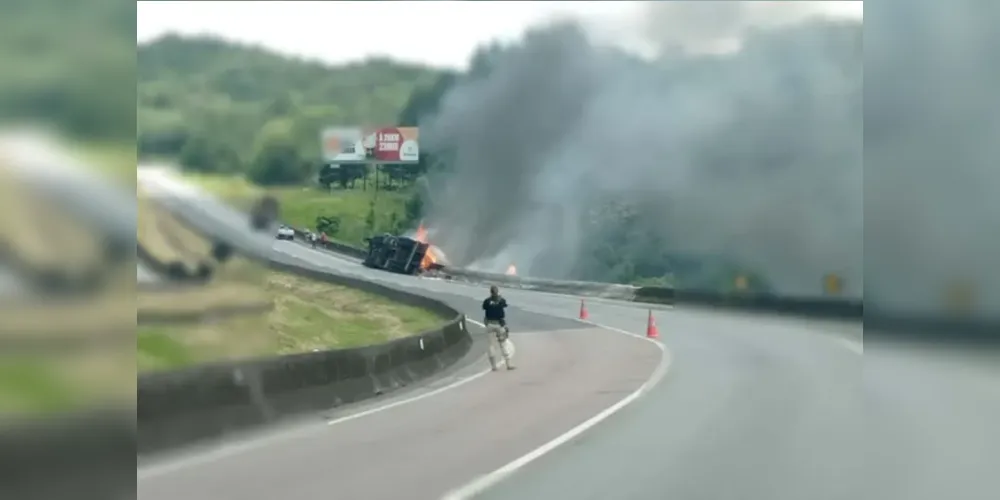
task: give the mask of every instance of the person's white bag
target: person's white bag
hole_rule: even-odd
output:
[[[500,343],[500,347],[503,353],[505,358],[513,358],[515,353],[515,348],[514,344],[509,337]]]

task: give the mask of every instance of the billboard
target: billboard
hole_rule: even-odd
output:
[[[418,127],[333,127],[322,130],[321,142],[323,158],[327,163],[376,163],[399,164],[415,164],[419,161]]]

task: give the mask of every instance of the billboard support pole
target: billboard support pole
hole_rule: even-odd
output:
[[[372,208],[373,214],[373,223],[372,230],[374,235],[378,220],[378,211],[379,189],[379,172],[381,169],[381,164],[377,162],[374,166],[375,174],[375,184],[373,204]]]

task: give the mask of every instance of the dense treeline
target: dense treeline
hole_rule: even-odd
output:
[[[138,153],[144,157],[173,157],[189,170],[216,173],[242,173],[261,185],[299,184],[320,175],[320,132],[325,125],[394,124],[415,91],[435,85],[442,73],[435,69],[378,59],[337,67],[282,56],[256,47],[239,45],[211,38],[187,38],[167,36],[138,47],[137,65]],[[322,175],[325,184],[353,184],[366,170],[348,167],[333,175]],[[407,171],[390,168],[386,174],[403,181]]]
[[[131,142],[135,117],[131,98],[135,91],[131,80],[136,65],[132,46],[135,33],[136,4],[110,0],[93,0],[85,2],[58,2],[54,0],[13,0],[4,2],[0,25],[0,111],[3,121],[12,123],[37,122],[55,126],[78,140]]]

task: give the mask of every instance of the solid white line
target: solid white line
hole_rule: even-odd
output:
[[[852,341],[847,339],[839,338],[838,342],[844,347],[859,355],[864,355],[864,347],[863,343]]]
[[[660,349],[662,356],[659,364],[649,379],[635,391],[621,400],[563,434],[496,470],[481,476],[463,486],[444,495],[441,500],[467,500],[481,494],[491,487],[504,480],[518,470],[585,432],[632,403],[647,392],[660,381],[668,370],[672,360],[670,353],[663,344],[653,339],[624,330],[599,324],[588,320],[579,320],[594,326],[630,336],[650,341]]]
[[[411,397],[393,402],[388,404],[335,419],[327,421],[327,425],[334,425],[364,417],[428,398],[454,388],[464,385],[490,373],[492,370],[486,369],[470,376],[456,381],[452,383],[434,390]]]
[[[327,421],[327,425],[334,425],[381,412],[428,398],[446,391],[464,385],[490,373],[492,370],[486,369],[437,389],[408,398],[396,401],[388,404],[335,419]],[[465,321],[481,327],[486,327],[483,323],[465,317]],[[482,359],[480,357],[477,362]]]

